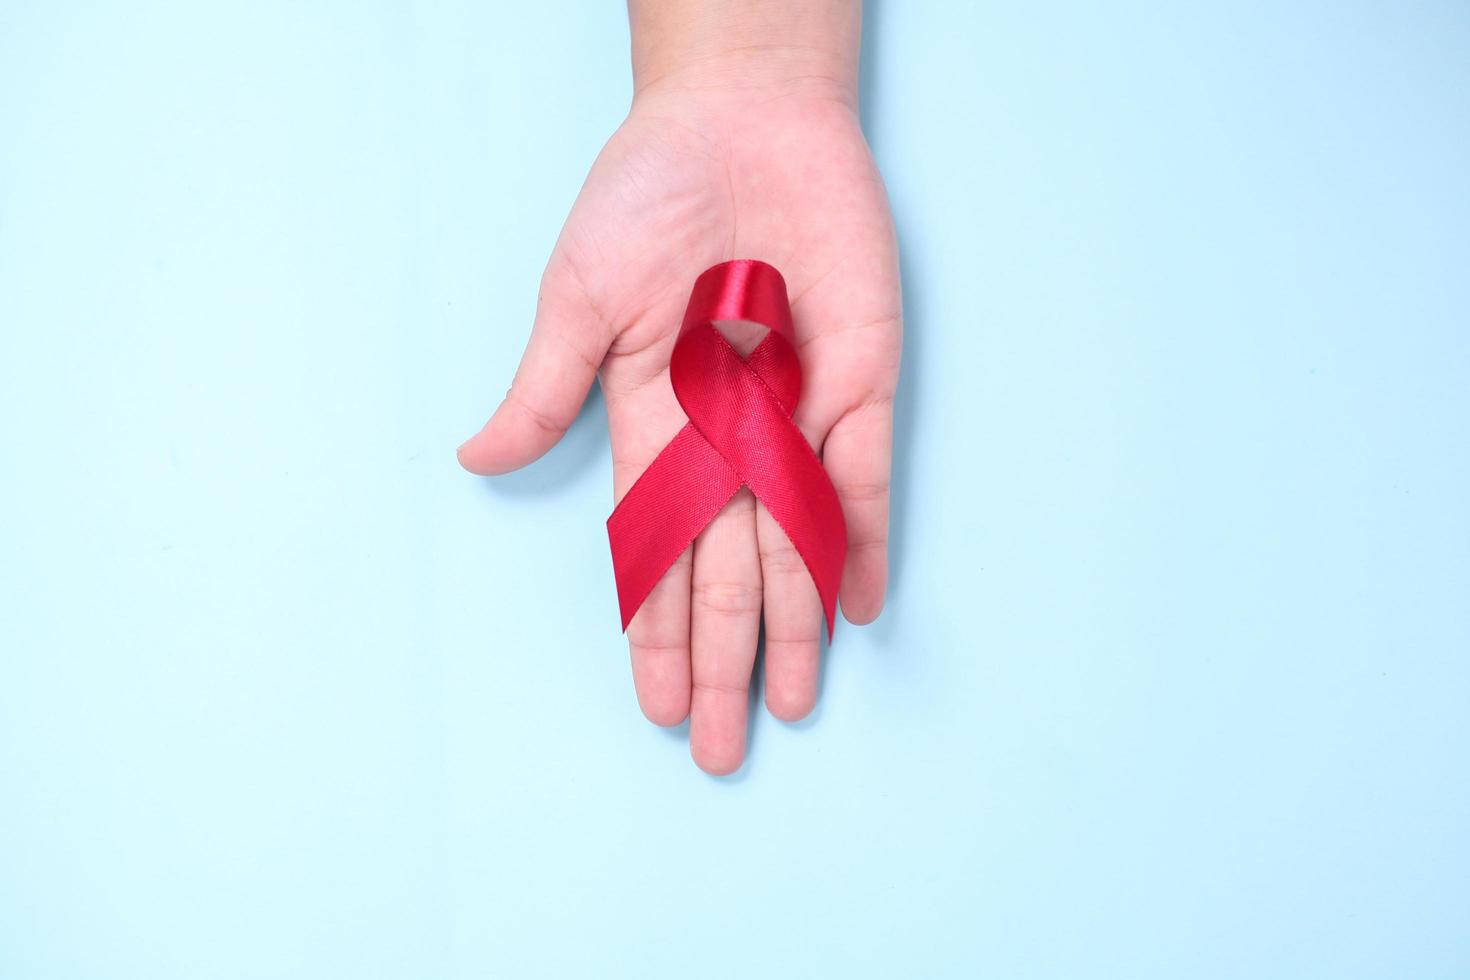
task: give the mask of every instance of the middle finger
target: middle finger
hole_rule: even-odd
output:
[[[762,594],[762,576],[757,546],[754,496],[743,487],[694,542],[690,636],[693,686],[691,704],[691,752],[697,764],[710,774],[723,775],[739,769],[745,749],[749,689],[758,641]]]

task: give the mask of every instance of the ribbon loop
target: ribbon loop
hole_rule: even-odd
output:
[[[846,530],[838,497],[817,456],[791,419],[800,396],[801,374],[784,280],[772,266],[755,260],[738,260],[711,267],[696,280],[670,363],[673,391],[690,420],[663,450],[617,506],[607,522],[624,630],[663,574],[741,487],[747,485],[792,541],[812,577],[822,601],[829,637],[834,629],[838,587],[846,551]],[[770,330],[746,359],[742,359],[714,324],[727,321],[749,321]]]

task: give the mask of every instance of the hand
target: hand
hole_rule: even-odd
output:
[[[545,270],[532,337],[508,394],[484,428],[458,451],[463,466],[479,474],[499,474],[527,465],[554,445],[575,417],[595,375],[600,377],[607,405],[618,500],[687,420],[672,392],[667,367],[692,282],[706,267],[731,258],[759,258],[776,266],[787,279],[805,385],[794,420],[821,457],[842,502],[850,543],[839,596],[845,619],[863,625],[879,615],[885,590],[892,407],[901,349],[901,312],[895,238],[883,187],[860,130],[853,97],[844,85],[813,76],[732,86],[729,76],[669,75],[640,89],[630,114],[595,163]],[[822,615],[816,588],[784,533],[744,488],[661,580],[627,629],[635,687],[644,714],[658,725],[676,725],[689,716],[692,757],[706,771],[720,775],[738,769],[744,754],[749,689],[762,616],[765,623],[765,702],[774,716],[792,722],[811,711],[817,695]],[[738,334],[731,341],[746,355],[760,337]]]

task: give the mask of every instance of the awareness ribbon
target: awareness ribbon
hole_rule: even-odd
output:
[[[748,486],[787,535],[808,569],[822,601],[829,638],[834,626],[838,591],[847,545],[845,524],[836,491],[815,453],[791,418],[800,396],[801,376],[785,283],[777,269],[757,260],[735,260],[711,267],[696,279],[669,366],[673,392],[690,420],[654,459],[613,511],[607,522],[624,631],[659,579],[742,486]],[[726,321],[749,321],[768,328],[768,333],[744,360],[714,325]]]

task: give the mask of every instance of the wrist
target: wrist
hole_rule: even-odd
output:
[[[861,3],[851,0],[629,0],[635,101],[661,91],[800,94],[831,98],[856,107]]]

